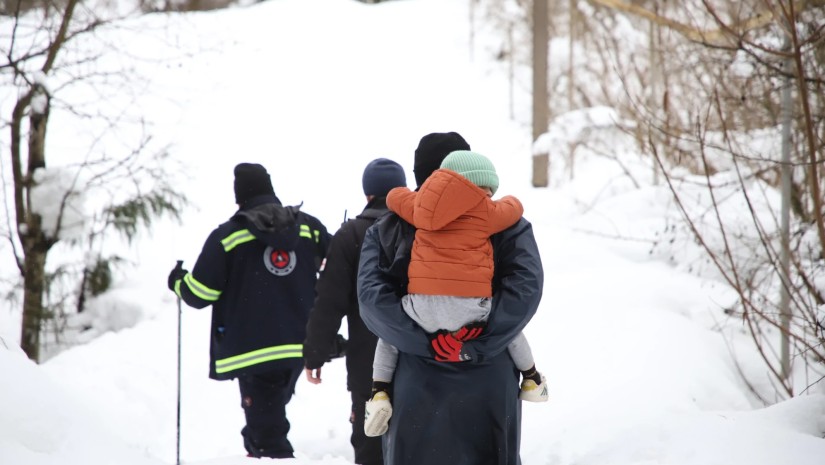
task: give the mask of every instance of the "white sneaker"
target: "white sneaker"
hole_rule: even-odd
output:
[[[366,402],[365,409],[365,417],[364,428],[366,436],[371,437],[375,437],[383,435],[388,429],[388,423],[392,415],[392,407],[387,393],[383,391],[378,391],[371,399]]]
[[[536,384],[532,379],[526,379],[521,383],[521,387],[518,399],[531,402],[546,402],[549,397],[547,387],[547,383],[544,375],[541,375],[541,384]]]

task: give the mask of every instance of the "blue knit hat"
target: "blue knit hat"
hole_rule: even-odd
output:
[[[489,187],[494,195],[499,186],[499,180],[493,163],[486,157],[478,153],[467,150],[458,150],[450,153],[442,162],[441,168],[451,170],[460,174],[479,187]]]
[[[370,162],[363,171],[362,181],[363,189],[365,195],[373,195],[379,197],[385,197],[392,188],[406,186],[406,177],[403,168],[397,162],[384,158],[379,158]]]

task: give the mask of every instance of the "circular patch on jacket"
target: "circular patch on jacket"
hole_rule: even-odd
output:
[[[282,249],[275,249],[270,246],[266,248],[263,258],[265,266],[269,272],[277,276],[285,276],[291,273],[294,269],[297,263],[297,257],[294,251],[286,251]]]

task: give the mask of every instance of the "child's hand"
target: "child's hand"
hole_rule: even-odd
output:
[[[458,341],[465,342],[470,340],[475,339],[481,335],[486,326],[486,322],[476,321],[478,322],[473,322],[466,325],[453,332],[452,334]]]
[[[468,356],[462,354],[463,342],[455,338],[452,333],[446,330],[440,330],[429,335],[430,341],[429,349],[435,360],[443,362],[459,362],[469,360]]]

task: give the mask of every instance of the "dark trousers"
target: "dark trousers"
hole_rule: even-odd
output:
[[[246,420],[246,425],[241,432],[247,452],[254,457],[293,458],[293,449],[287,437],[290,426],[286,416],[286,406],[293,394],[298,378],[302,371],[301,367],[276,370],[259,374],[246,374],[238,377],[242,404]]]
[[[351,391],[352,405],[352,411],[351,422],[353,426],[353,431],[351,437],[351,443],[354,449],[355,463],[361,465],[383,465],[382,437],[367,437],[364,432],[365,403],[370,397],[369,393],[357,393]]]

